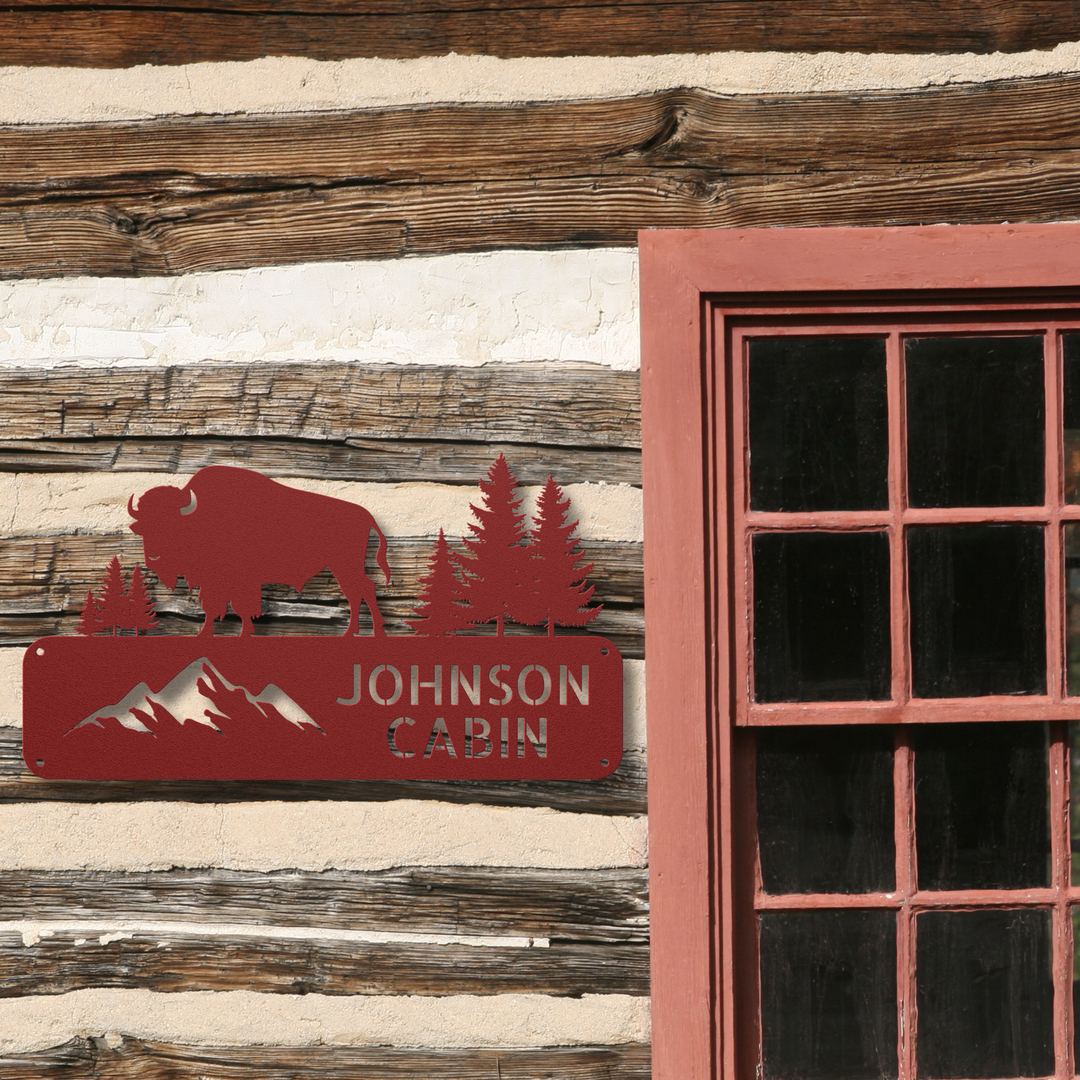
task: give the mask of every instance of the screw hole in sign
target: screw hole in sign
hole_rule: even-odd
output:
[[[44,763],[44,759],[37,759],[36,764],[39,767],[43,767]]]
[[[605,648],[601,648],[601,655],[607,656],[609,654],[609,650]]]
[[[601,766],[606,768],[609,764],[609,760],[605,758],[606,759],[601,759]],[[41,762],[39,762],[40,766]]]
[[[44,649],[40,647],[36,649],[36,655],[40,656],[44,655]]]

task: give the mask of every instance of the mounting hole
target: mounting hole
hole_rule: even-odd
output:
[[[606,656],[609,654],[609,649],[605,648],[600,649],[601,655]]]
[[[606,768],[609,764],[609,760],[605,758],[606,759],[601,759],[601,766]],[[42,764],[40,761],[38,765]]]
[[[43,759],[38,758],[36,762],[37,767],[43,767],[44,765],[44,759]]]
[[[40,656],[44,655],[44,649],[45,648],[39,647],[35,649],[36,655]]]

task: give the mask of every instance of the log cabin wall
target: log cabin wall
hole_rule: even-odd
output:
[[[183,0],[170,6],[13,3],[0,12],[0,523],[0,1075],[18,1078],[372,1077],[644,1078],[649,1071],[646,775],[635,241],[638,228],[1055,220],[1077,216],[1080,17],[1051,2],[945,4],[684,2],[389,3],[231,0],[212,9]],[[626,754],[616,775],[598,783],[107,783],[38,781],[21,765],[18,670],[23,647],[41,634],[72,633],[83,598],[115,551],[130,566],[141,551],[126,527],[126,496],[213,463],[235,463],[364,503],[388,531],[394,580],[383,609],[402,633],[434,532],[463,533],[478,477],[500,450],[532,489],[551,472],[571,493],[605,610],[596,624],[627,656]],[[268,590],[268,633],[339,632],[345,616],[331,580],[319,579],[305,595]],[[194,632],[199,611],[189,595],[156,590],[163,630]]]

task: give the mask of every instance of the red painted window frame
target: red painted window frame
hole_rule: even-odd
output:
[[[1080,308],[1080,224],[847,229],[649,231],[640,233],[641,277],[643,471],[652,946],[653,1076],[658,1080],[751,1080],[755,1025],[739,1007],[740,978],[753,966],[747,934],[737,932],[736,908],[744,909],[755,884],[752,846],[738,828],[752,795],[736,755],[736,620],[744,617],[731,602],[735,570],[730,483],[733,459],[742,454],[730,434],[730,329],[735,322],[784,316],[849,318],[883,312],[951,312],[974,321],[983,313]]]

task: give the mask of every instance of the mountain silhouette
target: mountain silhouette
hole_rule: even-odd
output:
[[[321,729],[305,711],[276,685],[268,683],[257,696],[244,687],[228,681],[205,656],[189,664],[158,691],[152,691],[146,682],[140,682],[116,703],[99,708],[73,726],[66,734],[85,728],[108,729],[114,732],[119,729],[161,737],[175,737],[179,728],[190,723],[189,733],[210,731],[222,735],[237,733],[237,727],[266,729],[273,721],[283,721],[298,731],[323,733]]]

